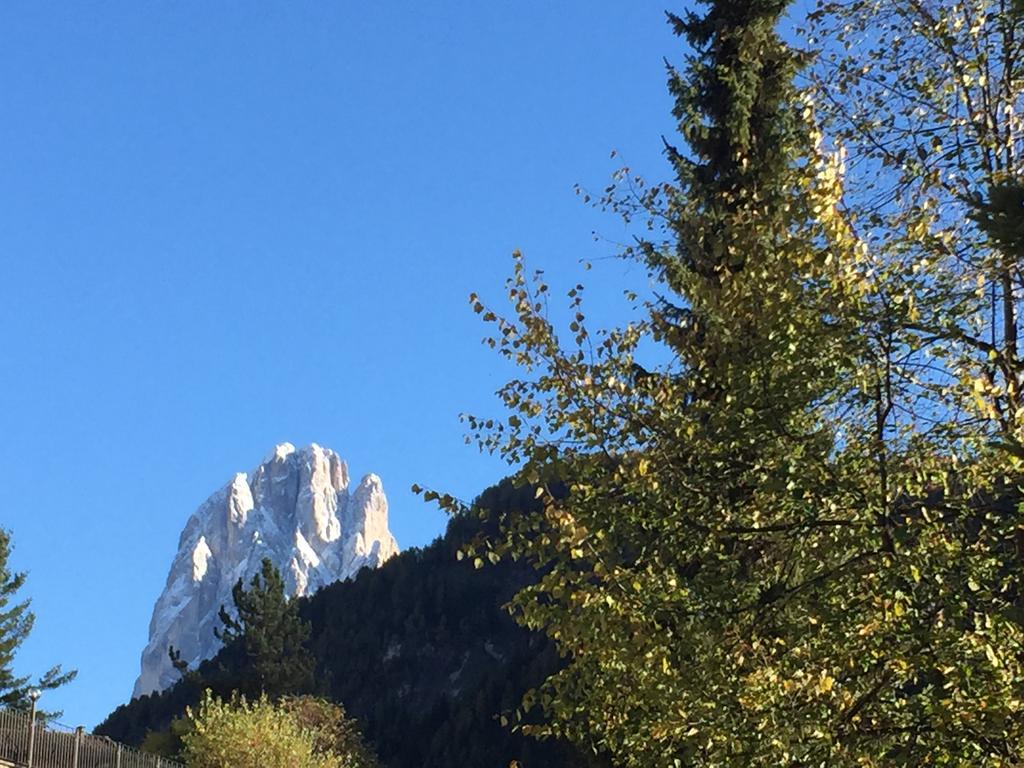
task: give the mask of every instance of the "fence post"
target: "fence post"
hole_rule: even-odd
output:
[[[116,768],[121,768],[122,764],[122,746],[118,742],[116,750]]]
[[[33,691],[29,694],[31,701],[31,705],[29,727],[29,734],[27,760],[27,764],[28,768],[33,768],[35,736],[36,706],[38,695],[37,691]]]
[[[72,768],[79,768],[80,754],[80,749],[83,738],[84,730],[83,726],[78,726],[75,732],[75,736],[73,748],[73,757]]]

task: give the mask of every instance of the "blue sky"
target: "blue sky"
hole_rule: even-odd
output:
[[[644,280],[590,233],[621,238],[619,222],[580,203],[573,184],[601,189],[621,160],[608,158],[611,149],[652,178],[664,173],[659,136],[672,130],[662,59],[682,55],[663,18],[664,0],[472,2],[54,2],[27,0],[0,4],[0,464],[5,468],[0,523],[15,535],[14,566],[27,570],[37,625],[17,662],[22,672],[39,672],[55,661],[80,670],[77,682],[43,702],[71,723],[92,726],[130,694],[154,601],[161,589],[183,524],[197,505],[238,471],[250,470],[276,442],[323,443],[346,457],[354,474],[381,474],[391,503],[393,529],[402,546],[423,545],[442,532],[444,518],[408,491],[415,482],[471,497],[504,474],[501,463],[464,445],[459,412],[500,413],[493,392],[511,372],[479,342],[485,330],[467,307],[471,290],[499,304],[514,247],[564,289],[581,279],[580,259],[598,260],[586,277],[597,316],[616,317],[622,286]]]

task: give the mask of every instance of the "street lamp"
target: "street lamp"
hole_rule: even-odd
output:
[[[35,737],[35,723],[37,702],[41,695],[41,690],[33,688],[28,693],[31,702],[29,739],[27,761],[27,768],[33,768],[34,747]]]

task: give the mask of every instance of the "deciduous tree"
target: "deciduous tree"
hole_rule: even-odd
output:
[[[901,71],[894,66],[876,102],[855,87],[831,100],[820,82],[797,86],[808,59],[782,42],[776,30],[789,4],[780,0],[708,0],[705,13],[669,17],[692,51],[685,70],[669,69],[683,146],[666,145],[675,181],[608,194],[606,204],[647,227],[624,255],[647,265],[658,288],[636,321],[603,333],[588,329],[579,285],[570,291],[571,340],[562,340],[546,313],[548,286],[518,258],[508,287],[514,313],[507,318],[472,296],[473,308],[498,329],[488,342],[524,371],[499,392],[510,413],[504,420],[468,418],[479,444],[518,465],[520,482],[536,484],[545,513],[506,520],[502,535],[482,541],[472,554],[479,564],[505,556],[529,558],[544,575],[511,605],[521,622],[549,633],[569,663],[523,704],[545,709],[550,725],[535,729],[599,747],[627,766],[747,766],[1018,765],[1024,748],[1020,537],[1015,266],[1001,239],[996,184],[1010,183],[1003,159],[1020,157],[1018,129],[970,129],[989,118],[969,106],[921,131],[915,107],[898,108]],[[822,132],[839,124],[832,105],[846,99],[884,131],[943,132],[936,147],[908,144],[886,163],[886,144],[863,167],[894,192],[871,210],[868,186],[848,184],[847,144],[858,130]],[[912,44],[947,46],[960,18],[971,45],[980,19],[1004,44],[1009,22],[992,15],[963,17],[961,3],[934,3],[947,11]],[[816,22],[851,26],[848,8],[884,19],[924,3],[824,5]],[[967,83],[949,51],[927,61],[957,101]],[[851,43],[849,70],[838,67],[824,85],[857,79],[857,50]],[[950,182],[928,162],[935,156],[962,172]],[[655,366],[643,356],[652,341],[672,360]],[[1019,99],[1013,65],[1007,82],[991,88]],[[892,35],[868,39],[908,55]],[[462,508],[451,496],[427,493],[451,510]],[[555,481],[568,484],[568,496],[548,492]],[[848,41],[833,27],[828,43]]]
[[[240,696],[224,701],[207,693],[197,712],[189,712],[191,726],[185,734],[183,755],[190,768],[358,768],[374,768],[375,760],[362,743],[353,724],[345,718],[343,711],[327,702],[307,699],[291,699],[275,704],[264,695],[251,702]]]

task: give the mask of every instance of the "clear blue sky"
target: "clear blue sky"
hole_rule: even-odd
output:
[[[414,482],[472,496],[504,473],[500,463],[464,445],[460,411],[500,413],[493,392],[510,373],[480,342],[484,329],[466,305],[469,291],[500,302],[511,250],[519,248],[561,288],[583,276],[578,262],[610,253],[590,232],[620,236],[618,222],[583,205],[571,192],[576,181],[600,190],[617,164],[612,149],[653,178],[663,174],[659,137],[672,129],[661,58],[682,56],[662,17],[666,0],[559,0],[407,2],[60,2],[13,0],[0,5],[0,461],[4,469],[0,521],[15,537],[14,565],[27,571],[38,626],[18,660],[20,672],[38,672],[55,661],[80,670],[79,680],[43,703],[65,710],[64,722],[92,726],[130,694],[154,601],[162,588],[182,525],[197,505],[238,471],[249,470],[276,442],[321,442],[347,457],[354,475],[373,470],[383,477],[400,545],[424,545],[441,532],[445,520],[408,491]],[[614,314],[622,284],[643,278],[620,262],[606,259],[585,275],[599,313]]]

